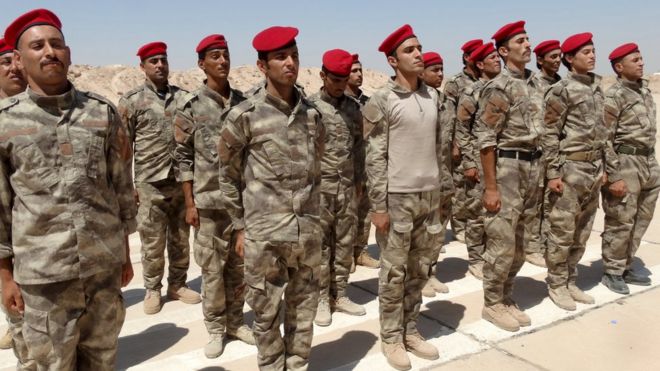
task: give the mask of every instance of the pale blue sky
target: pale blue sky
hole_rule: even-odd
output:
[[[313,1],[212,0],[188,1],[119,0],[102,2],[91,0],[56,0],[46,1],[24,0],[6,0],[0,16],[0,30],[16,17],[29,9],[44,7],[53,10],[63,21],[63,30],[72,49],[74,63],[96,65],[116,64],[133,65],[139,63],[135,53],[139,46],[147,42],[159,40],[168,43],[171,69],[187,69],[196,66],[195,47],[201,38],[212,33],[224,34],[229,43],[233,66],[254,64],[257,55],[250,43],[256,33],[270,25],[290,25],[300,28],[298,41],[302,66],[319,66],[322,53],[327,49],[341,48],[360,54],[364,67],[390,73],[384,57],[377,51],[378,45],[389,33],[404,23],[411,24],[426,51],[437,51],[444,57],[446,73],[453,74],[460,69],[460,47],[464,41],[477,37],[489,39],[496,30],[506,23],[522,19],[527,21],[527,30],[533,45],[550,38],[563,40],[571,34],[588,31],[593,33],[597,54],[596,73],[611,74],[607,56],[614,47],[626,42],[638,42],[646,61],[646,73],[660,72],[660,3],[635,0],[618,1],[598,0],[457,1],[381,1],[337,0],[325,2]]]

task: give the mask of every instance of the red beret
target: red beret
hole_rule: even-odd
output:
[[[409,38],[416,37],[411,26],[406,24],[396,30],[387,37],[381,44],[377,50],[384,53],[387,55],[391,54],[396,48]]]
[[[472,53],[475,49],[483,45],[483,40],[479,39],[474,39],[464,43],[461,49],[464,53],[468,54]]]
[[[295,38],[299,32],[297,28],[291,27],[273,26],[258,33],[254,38],[252,44],[255,49],[259,52],[268,52],[277,50],[295,42]]]
[[[519,21],[511,23],[504,26],[497,31],[492,37],[496,43],[500,43],[518,34],[525,33],[525,21]]]
[[[588,32],[582,33],[573,35],[569,37],[565,40],[561,46],[562,53],[569,53],[577,50],[586,44],[591,43],[592,41],[592,34]]]
[[[157,55],[166,54],[167,49],[167,45],[163,42],[152,42],[147,44],[146,44],[139,48],[136,55],[140,57],[141,60],[144,60],[149,57]]]
[[[559,40],[547,40],[538,44],[533,50],[534,53],[538,56],[543,56],[549,52],[556,49],[561,49]]]
[[[52,12],[46,9],[35,9],[20,16],[16,19],[6,28],[4,37],[7,44],[14,48],[21,35],[28,29],[33,26],[42,25],[49,25],[54,27],[61,31],[62,24],[59,18]]]
[[[342,77],[347,76],[350,74],[353,61],[353,56],[348,52],[344,50],[340,49],[333,49],[325,52],[322,58],[322,64],[325,69],[329,72],[335,75]]]
[[[471,61],[477,63],[475,62],[483,61],[487,56],[496,51],[495,47],[492,42],[489,42],[482,45],[475,50],[470,54],[470,59]]]
[[[13,52],[13,48],[9,45],[6,43],[4,39],[0,39],[0,55],[3,55],[8,53]]]
[[[206,37],[201,40],[196,48],[196,52],[199,53],[206,50],[213,48],[218,49],[227,49],[228,45],[224,36],[219,34],[213,34]]]
[[[609,60],[612,61],[626,56],[629,54],[640,51],[639,50],[638,45],[634,43],[627,43],[618,47],[611,52],[609,56]]]
[[[433,52],[427,52],[422,55],[424,63],[425,68],[428,67],[439,64],[443,64],[443,60],[439,53]]]
[[[360,63],[359,57],[359,53],[358,55],[357,53],[352,55],[352,63]]]

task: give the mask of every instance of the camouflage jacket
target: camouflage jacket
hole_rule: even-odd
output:
[[[43,284],[87,277],[115,267],[126,260],[124,237],[136,230],[136,205],[134,201],[131,168],[132,154],[127,135],[114,106],[109,101],[92,93],[79,91],[72,87],[66,94],[49,97],[40,96],[29,90],[0,102],[0,258],[14,257],[14,278],[20,284]]]
[[[440,169],[440,175],[441,187],[443,194],[449,194],[454,192],[454,188],[452,174],[452,157],[451,155],[453,139],[453,131],[456,114],[455,109],[456,104],[453,99],[438,90],[438,121],[440,132],[440,138],[441,144],[440,155],[438,158]]]
[[[174,137],[174,118],[179,102],[187,92],[171,85],[165,97],[160,97],[153,83],[147,79],[144,85],[128,92],[119,100],[118,110],[123,122],[126,126],[134,151],[134,169],[136,182],[155,182],[175,176],[174,157],[175,142]]]
[[[230,215],[235,229],[245,229],[245,237],[253,240],[276,241],[298,241],[301,235],[320,234],[320,207],[321,157],[323,152],[324,129],[319,111],[305,99],[299,91],[297,104],[292,108],[285,102],[262,90],[231,109],[227,115],[219,138],[218,149],[220,164],[220,187],[224,207]]]
[[[498,76],[486,82],[480,93],[479,103],[474,130],[478,140],[479,150],[494,146],[500,149],[527,151],[531,152],[540,148],[540,133],[535,119],[540,108],[536,105],[532,99],[535,89],[531,84],[531,71],[525,70],[524,75],[510,70],[505,66]]]
[[[465,90],[467,88],[477,81],[477,79],[466,72],[466,69],[463,70],[457,74],[453,76],[445,83],[444,90],[445,95],[451,98],[455,105],[454,110],[456,111],[458,102],[462,94]],[[456,134],[456,121],[452,125],[451,130],[448,134],[450,135],[452,146],[454,142]]]
[[[545,96],[544,116],[545,132],[543,139],[543,147],[548,164],[547,179],[559,178],[563,176],[561,169],[565,159],[565,155],[573,152],[594,151],[610,152],[605,148],[607,134],[603,119],[603,93],[600,86],[601,77],[592,73],[585,75],[569,73],[566,78],[554,84]]]
[[[553,76],[547,76],[544,72],[540,71],[533,74],[531,78],[531,84],[534,88],[533,100],[534,100],[536,107],[542,108],[537,111],[535,122],[541,136],[545,133],[545,126],[543,120],[543,116],[544,98],[546,93],[552,85],[561,80],[561,77],[557,74]]]
[[[345,95],[339,98],[332,97],[323,89],[309,98],[310,102],[315,105],[322,115],[322,122],[325,129],[324,152],[321,165],[322,178],[321,183],[321,192],[328,193],[335,195],[342,189],[360,184],[364,175],[364,143],[362,135],[362,117],[359,104],[353,99]]]
[[[614,149],[622,145],[645,149],[654,149],[656,140],[656,106],[651,92],[648,87],[648,81],[644,79],[634,82],[628,81],[618,78],[616,82],[606,91],[604,103],[604,122],[609,131],[609,142],[612,143]],[[615,153],[607,159],[607,167],[608,179],[611,183],[620,179],[618,155]]]
[[[481,90],[486,82],[479,80],[464,90],[459,99],[456,112],[456,131],[455,138],[460,147],[463,158],[463,169],[481,168],[477,165],[480,161],[479,152],[477,144],[477,138],[474,131],[475,119],[478,108],[478,104]]]
[[[176,148],[174,154],[178,176],[177,181],[183,182],[188,181],[193,181],[193,194],[196,207],[202,209],[222,209],[218,179],[219,164],[218,160],[217,145],[223,118],[230,108],[245,100],[241,92],[230,88],[230,98],[226,103],[224,97],[204,85],[196,90],[185,95],[181,101],[175,117],[175,132]]]
[[[347,88],[346,93],[346,95],[356,100],[360,105],[362,107],[365,105],[369,98],[369,96],[366,96],[363,91],[359,88],[359,94],[357,95],[353,95]]]

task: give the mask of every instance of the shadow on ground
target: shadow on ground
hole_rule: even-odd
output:
[[[142,363],[164,352],[168,349],[172,347],[190,331],[184,328],[179,327],[172,323],[163,323],[152,326],[137,334],[121,337],[119,339],[117,363],[116,367],[119,369],[125,369]],[[135,353],[134,349],[141,349]]]
[[[373,334],[366,331],[350,331],[343,334],[342,337],[334,341],[313,346],[311,352],[309,365],[322,365],[322,369],[331,369],[352,364],[363,359],[379,338]]]
[[[466,308],[464,305],[444,300],[439,300],[437,301],[432,301],[425,304],[426,309],[420,311],[420,315],[427,317],[442,324],[450,329],[455,330],[459,325],[465,314]],[[435,333],[437,336],[437,332],[432,329],[417,328],[426,339],[431,338]]]

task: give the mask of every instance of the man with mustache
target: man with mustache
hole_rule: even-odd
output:
[[[98,370],[114,370],[118,336],[126,314],[121,290],[134,276],[129,256],[128,235],[136,230],[136,213],[131,172],[132,154],[127,134],[113,105],[102,97],[75,89],[66,77],[71,62],[69,49],[62,33],[62,24],[56,15],[45,9],[37,9],[24,14],[12,22],[5,31],[5,41],[14,48],[14,60],[28,82],[27,91],[0,102],[0,232],[0,275],[3,303],[9,311],[24,318],[22,329],[30,358],[36,362],[38,369],[61,370],[89,369]]]
[[[594,299],[576,286],[577,265],[584,253],[586,243],[590,234],[598,205],[599,189],[602,183],[606,183],[605,159],[614,154],[611,144],[607,143],[607,131],[603,118],[603,93],[600,86],[601,77],[591,72],[595,67],[595,51],[591,33],[580,33],[569,37],[561,44],[562,62],[570,72],[566,77],[553,85],[545,96],[544,116],[545,130],[542,144],[548,160],[546,175],[547,183],[545,195],[548,211],[548,222],[546,262],[548,269],[547,283],[550,298],[560,308],[570,311],[576,310],[576,302],[594,304]],[[621,179],[613,179],[622,183]]]
[[[497,50],[505,65],[501,73],[485,84],[481,93],[475,127],[483,172],[483,204],[486,211],[484,217],[486,240],[483,271],[484,303],[482,318],[507,331],[518,331],[520,326],[531,326],[531,320],[515,303],[512,296],[514,279],[524,262],[525,227],[534,216],[538,199],[538,185],[541,166],[540,137],[534,116],[539,109],[532,99],[534,90],[530,82],[532,72],[524,68],[531,58],[530,42],[522,20],[502,26],[493,36]]]
[[[379,277],[379,298],[381,350],[391,366],[399,370],[411,369],[407,350],[419,357],[433,360],[439,357],[438,350],[424,339],[416,327],[422,298],[421,291],[428,280],[431,267],[432,248],[441,243],[443,228],[439,211],[442,166],[439,160],[442,151],[441,130],[438,120],[438,95],[436,90],[426,85],[420,78],[424,65],[420,43],[409,25],[404,25],[396,30],[383,41],[378,50],[384,53],[395,74],[384,87],[374,93],[363,109],[365,138],[367,142],[366,159],[367,188],[371,207],[371,219],[376,229],[376,237],[381,253],[381,265]]]
[[[626,43],[614,49],[608,57],[618,79],[606,92],[604,106],[604,119],[610,133],[608,139],[614,147],[616,156],[607,157],[607,173],[608,183],[602,189],[605,224],[602,243],[602,252],[605,271],[601,282],[612,291],[621,294],[629,294],[627,284],[648,286],[652,283],[649,278],[641,275],[632,269],[632,262],[641,240],[653,217],[657,198],[660,191],[660,170],[654,152],[656,136],[656,106],[647,81],[644,77],[644,61],[636,43]]]
[[[167,54],[167,45],[162,42],[152,42],[142,46],[137,53],[140,58],[140,67],[145,74],[146,80],[144,84],[124,94],[119,102],[118,109],[125,125],[135,153],[134,166],[136,191],[135,196],[138,206],[138,230],[140,234],[144,284],[146,290],[142,308],[146,314],[157,314],[162,308],[161,292],[165,263],[165,248],[168,253],[168,280],[167,297],[173,300],[179,300],[187,304],[195,304],[201,301],[199,294],[186,286],[186,280],[190,257],[189,234],[190,228],[186,221],[186,207],[181,183],[177,181],[174,157],[175,141],[173,132],[176,109],[186,92],[168,83],[169,69]]]
[[[218,180],[219,172],[217,142],[225,114],[234,106],[245,100],[241,92],[232,88],[229,83],[230,57],[227,41],[223,35],[213,34],[202,39],[196,48],[198,65],[206,77],[202,86],[184,96],[176,112],[174,136],[177,144],[174,155],[177,168],[178,180],[182,182],[186,208],[185,222],[195,228],[194,258],[202,270],[202,307],[205,325],[211,337],[204,349],[206,358],[216,358],[223,353],[225,336],[254,345],[254,339],[250,329],[244,324],[243,309],[245,299],[243,283],[243,259],[236,254],[231,241],[232,227],[230,218],[221,202]]]
[[[313,322],[318,304],[322,230],[320,222],[321,158],[323,153],[324,129],[319,112],[295,85],[299,70],[299,53],[295,38],[299,32],[296,28],[275,26],[263,30],[255,36],[252,43],[258,54],[257,66],[265,76],[265,85],[252,96],[229,111],[221,130],[218,146],[220,165],[220,187],[222,201],[232,220],[236,252],[245,259],[246,300],[255,313],[253,330],[258,350],[258,365],[261,370],[307,370],[313,333]],[[280,332],[280,310],[284,300],[284,337]]]

